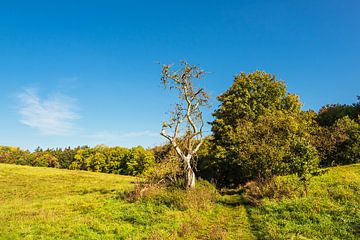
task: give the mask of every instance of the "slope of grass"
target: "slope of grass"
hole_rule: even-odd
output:
[[[302,196],[287,198],[281,200],[269,199],[265,200],[261,206],[257,207],[248,207],[250,218],[253,225],[254,232],[259,239],[327,239],[331,240],[340,239],[360,239],[360,164],[330,168],[328,173],[311,180],[308,196]],[[294,183],[289,175],[283,179],[294,187]]]
[[[205,209],[180,209],[151,200],[131,203],[120,198],[121,193],[132,188],[136,179],[132,177],[79,171],[74,171],[0,164],[0,239],[138,239],[254,239],[251,233],[244,206],[233,206],[219,203]]]
[[[244,205],[242,195],[236,194],[216,197],[216,202],[201,202],[201,191],[197,190],[191,194],[182,191],[166,192],[140,201],[130,202],[122,198],[124,191],[133,189],[136,178],[124,176],[78,171],[74,171],[0,164],[0,239],[197,239],[341,239],[360,239],[360,164],[331,168],[328,173],[312,179],[307,197],[296,193],[281,199],[265,199],[261,206],[253,207]],[[301,186],[291,176],[281,177],[289,188],[301,192]],[[200,200],[199,206],[183,207],[178,201],[183,201],[183,196]]]

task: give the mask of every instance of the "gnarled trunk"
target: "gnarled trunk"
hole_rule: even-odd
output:
[[[170,70],[171,65],[163,65],[162,68],[161,79],[165,87],[178,90],[180,102],[175,105],[175,109],[172,113],[171,119],[168,123],[164,122],[162,126],[161,135],[168,139],[170,143],[183,163],[184,168],[185,188],[194,188],[196,179],[195,174],[190,163],[192,158],[200,148],[203,142],[203,136],[204,120],[203,122],[201,107],[208,106],[208,96],[204,90],[193,86],[192,79],[201,79],[205,72],[195,65],[187,64],[189,63],[182,61],[182,68],[175,70]],[[165,130],[172,127],[173,131],[170,135]],[[185,134],[182,136],[179,134]]]
[[[186,179],[186,188],[193,188],[195,187],[195,183],[196,179],[195,178],[195,174],[193,170],[191,169],[193,168],[188,168],[186,172],[185,181]]]
[[[184,159],[185,165],[185,186],[187,189],[190,188],[194,188],[195,186],[196,179],[195,174],[192,168],[190,163],[191,157],[192,156],[189,156]]]

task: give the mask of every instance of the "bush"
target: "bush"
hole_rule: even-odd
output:
[[[158,146],[152,149],[156,160],[156,164],[153,169],[147,180],[153,183],[157,183],[161,182],[167,186],[178,187],[180,188],[185,186],[184,177],[184,171],[182,161],[180,160],[172,146],[169,144],[167,144],[162,146]],[[211,155],[210,151],[212,142],[210,140],[211,137],[206,137],[202,145],[199,150],[194,157],[193,160],[195,166],[194,169],[199,177],[210,181],[213,180],[215,175],[212,171],[215,168],[211,168]]]
[[[261,205],[264,199],[274,199],[280,201],[285,198],[290,198],[299,197],[302,195],[302,191],[298,191],[301,187],[301,183],[297,179],[293,177],[289,177],[285,179],[280,177],[276,177],[266,182],[258,181],[251,181],[247,183],[244,187],[243,200],[248,204],[252,206],[257,206]]]
[[[124,199],[130,202],[142,201],[152,203],[156,205],[163,205],[176,210],[184,211],[189,209],[202,210],[206,210],[211,208],[215,206],[216,198],[218,193],[215,187],[211,184],[206,181],[200,180],[202,181],[198,181],[197,186],[194,188],[186,190],[180,189],[176,187],[167,187],[163,185],[155,184],[151,184],[142,182],[137,184],[133,190],[125,192],[120,195],[120,198]]]

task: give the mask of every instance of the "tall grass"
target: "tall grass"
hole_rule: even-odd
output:
[[[278,180],[282,182],[283,190],[292,189],[290,195],[286,195],[282,197],[278,195],[265,198],[259,206],[255,207],[248,207],[250,218],[253,225],[253,229],[259,239],[327,239],[331,240],[336,239],[360,239],[360,164],[331,168],[328,173],[313,179],[310,183],[308,195],[303,196],[301,186],[296,187],[291,175]]]

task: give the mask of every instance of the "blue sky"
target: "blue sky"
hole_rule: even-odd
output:
[[[318,109],[326,103],[352,103],[360,93],[360,2],[356,0],[280,1],[256,1],[252,0],[222,1],[38,1],[0,1],[0,145],[10,145],[33,149],[37,146],[46,147],[106,144],[111,145],[132,146],[136,145],[153,146],[164,141],[159,135],[161,124],[167,117],[166,113],[175,99],[161,87],[159,76],[161,68],[156,62],[175,63],[182,59],[197,64],[210,73],[206,78],[205,86],[212,97],[213,108],[218,105],[214,98],[227,89],[232,83],[234,75],[242,71],[248,72],[259,69],[276,74],[278,78],[286,81],[289,91],[300,95],[306,109]],[[206,120],[211,121],[211,109],[206,111]]]

